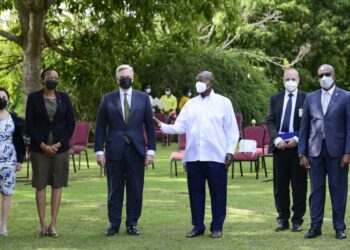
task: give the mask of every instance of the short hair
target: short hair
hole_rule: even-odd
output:
[[[10,98],[10,96],[8,91],[6,91],[8,90],[2,87],[0,87],[0,91],[1,91],[5,92],[8,98],[9,100]]]
[[[57,72],[58,71],[54,68],[50,67],[51,68],[47,68],[42,71],[41,76],[41,78],[43,81],[48,73],[49,72],[53,71]]]
[[[118,73],[121,71],[128,69],[132,71],[132,74],[134,74],[133,68],[129,65],[127,64],[121,64],[123,65],[119,65],[116,70],[116,75],[118,78]]]

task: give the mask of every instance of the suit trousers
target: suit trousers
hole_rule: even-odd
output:
[[[121,160],[116,161],[108,160],[108,155],[106,160],[107,176],[108,198],[108,215],[110,224],[112,227],[119,228],[121,222],[124,192],[124,188],[126,185],[126,226],[136,226],[138,220],[141,215],[144,180],[144,159],[138,153],[132,144],[126,144]]]
[[[281,150],[276,148],[273,154],[273,181],[275,205],[278,215],[277,220],[283,223],[288,223],[290,216],[291,210],[293,211],[292,224],[303,224],[303,217],[306,211],[307,183],[307,171],[301,166],[300,166],[297,146],[296,148]],[[292,196],[293,204],[290,208],[290,186],[292,191]]]
[[[328,180],[330,195],[332,206],[332,217],[334,230],[345,230],[346,226],[344,222],[346,207],[348,188],[348,167],[344,168],[340,167],[341,157],[331,157],[328,153],[325,141],[323,139],[321,154],[317,157],[309,157],[311,169],[310,170],[311,192],[309,200],[310,205],[311,225],[312,228],[321,228],[323,222],[326,193],[326,177],[328,174]]]
[[[223,224],[226,216],[227,183],[227,171],[223,163],[207,161],[209,162],[194,161],[192,162],[186,162],[187,172],[187,178],[190,202],[193,229],[199,231],[203,231],[207,228],[204,223],[205,207],[206,185],[206,181],[208,181],[209,190],[211,199],[212,220],[210,228],[211,231],[222,231]]]

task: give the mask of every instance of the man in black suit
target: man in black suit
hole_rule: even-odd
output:
[[[273,177],[275,205],[278,213],[277,221],[278,225],[275,229],[276,232],[289,229],[290,207],[290,184],[292,188],[293,206],[292,205],[293,216],[291,220],[293,224],[292,231],[297,232],[302,230],[301,226],[303,222],[303,217],[305,213],[306,207],[307,179],[307,171],[300,166],[298,154],[298,136],[303,110],[303,104],[306,97],[306,93],[298,90],[298,85],[300,80],[298,71],[293,68],[285,69],[283,79],[285,90],[275,94],[271,97],[267,120],[267,126],[271,139],[269,147],[269,153],[273,153]]]
[[[108,93],[103,96],[99,109],[97,117],[95,139],[95,149],[97,162],[101,167],[106,165],[107,174],[108,196],[108,214],[110,225],[106,232],[106,236],[111,236],[119,232],[120,222],[121,224],[124,190],[126,185],[126,221],[127,233],[131,235],[140,235],[136,226],[142,210],[142,199],[144,180],[144,166],[153,163],[153,156],[155,152],[156,146],[155,128],[152,120],[153,113],[149,97],[147,94],[132,88],[133,77],[134,75],[132,67],[128,65],[120,65],[116,71],[116,75],[119,86],[119,90]],[[147,137],[148,144],[146,149],[145,134]]]

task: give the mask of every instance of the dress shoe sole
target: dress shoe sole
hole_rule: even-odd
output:
[[[193,235],[187,234],[186,237],[189,238],[193,238],[201,236],[205,235],[204,234],[204,230],[203,232],[199,232],[196,234],[191,234]]]
[[[307,239],[312,239],[318,237],[322,235],[322,233],[317,233],[319,234],[316,234],[310,237],[311,236],[305,235],[304,238]]]

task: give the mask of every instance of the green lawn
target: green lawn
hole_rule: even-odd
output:
[[[84,160],[81,170],[74,174],[71,167],[69,187],[64,190],[57,228],[60,234],[59,238],[43,238],[37,239],[35,236],[38,229],[38,221],[33,189],[28,180],[19,178],[10,215],[8,228],[10,236],[6,238],[0,237],[0,249],[350,249],[349,238],[341,241],[335,239],[331,218],[330,200],[327,195],[326,211],[322,237],[309,240],[302,239],[309,226],[309,211],[307,210],[302,233],[293,233],[289,231],[278,233],[274,232],[276,212],[274,206],[272,187],[271,176],[272,165],[268,161],[268,178],[266,179],[261,171],[259,180],[255,180],[255,174],[249,172],[249,165],[244,165],[244,177],[240,177],[237,166],[234,179],[228,178],[228,200],[226,221],[224,225],[224,236],[220,239],[211,239],[208,231],[204,236],[193,239],[187,239],[184,234],[192,228],[186,179],[181,163],[178,177],[169,178],[169,156],[171,151],[176,149],[176,144],[166,149],[158,148],[154,170],[150,168],[146,171],[145,180],[143,213],[139,223],[140,237],[134,237],[126,234],[123,220],[119,235],[107,238],[103,235],[108,225],[106,201],[106,178],[99,178],[99,169],[95,162],[93,154],[90,150],[90,169],[87,169]],[[209,195],[207,195],[206,224],[209,228],[211,216]],[[345,221],[350,222],[349,211]]]

